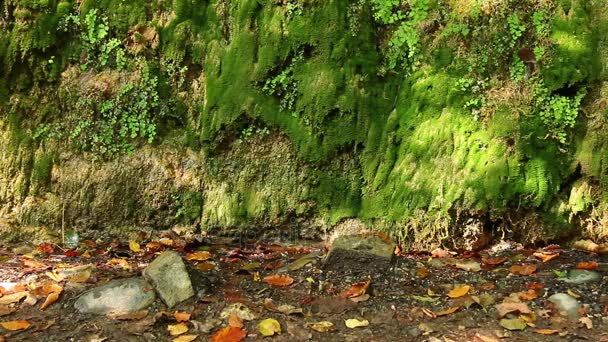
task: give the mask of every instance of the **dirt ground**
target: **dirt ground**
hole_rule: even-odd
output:
[[[0,246],[0,304],[0,328],[0,341],[246,341],[260,340],[291,341],[534,341],[608,341],[608,255],[551,246],[543,248],[527,248],[504,242],[478,252],[436,250],[432,251],[396,251],[392,266],[382,270],[370,269],[343,259],[343,267],[335,271],[324,271],[321,258],[327,252],[322,243],[301,242],[291,245],[236,242],[211,238],[188,239],[172,236],[145,241],[80,242],[73,250],[51,244],[10,246]],[[196,295],[170,310],[159,300],[147,310],[126,315],[97,316],[80,313],[74,309],[74,302],[84,291],[114,279],[140,276],[143,269],[163,250],[176,250],[184,256]],[[570,318],[548,299],[555,293],[568,294],[581,304]],[[591,270],[601,275],[598,280],[575,284],[566,282],[568,272],[576,268]],[[267,319],[275,319],[281,327],[271,329],[275,336],[265,337],[259,325]],[[63,272],[83,265],[91,265],[85,273]],[[10,300],[13,293],[24,293],[24,298]],[[359,327],[348,327],[347,322]]]

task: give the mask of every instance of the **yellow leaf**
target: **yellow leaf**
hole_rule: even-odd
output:
[[[307,326],[312,329],[319,332],[327,332],[335,330],[335,327],[333,323],[328,321],[320,321],[322,322],[312,323],[308,324]]]
[[[451,298],[458,298],[468,294],[469,290],[470,290],[470,286],[466,285],[464,286],[455,288],[447,294]]]
[[[12,331],[23,330],[29,328],[31,325],[28,321],[24,320],[17,320],[19,321],[0,322],[0,325],[5,329]]]
[[[198,335],[182,335],[172,340],[172,342],[190,342],[195,340],[196,338],[197,340]]]
[[[280,334],[281,332],[281,328],[280,324],[277,320],[270,318],[264,320],[258,325],[258,329],[260,333],[264,336],[272,336],[276,334]]]
[[[532,330],[536,333],[544,335],[553,335],[558,333],[559,331],[560,330],[546,329],[535,329],[537,330]]]
[[[135,241],[130,241],[129,243],[129,247],[131,251],[136,252],[136,253],[141,252],[141,248],[139,243]]]
[[[353,329],[351,328],[364,327],[369,326],[369,321],[367,320],[361,320],[361,321],[357,319],[347,319],[346,321],[345,319],[345,324],[347,327]]]
[[[61,275],[54,272],[45,272],[45,276],[46,275],[53,280],[57,282],[60,282],[64,280],[65,278]]]
[[[180,323],[178,324],[172,325],[168,325],[167,329],[172,336],[175,336],[183,334],[188,331],[188,328],[186,324],[184,323]]]
[[[196,261],[204,261],[208,260],[212,258],[211,253],[207,251],[197,251],[192,253],[188,253],[185,258],[186,260],[191,261],[195,260]]]
[[[48,295],[45,301],[41,306],[40,308],[41,310],[45,310],[45,309],[56,301],[59,297],[60,293],[58,292],[53,292],[49,294]]]

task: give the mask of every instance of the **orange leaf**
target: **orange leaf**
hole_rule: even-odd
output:
[[[509,266],[509,271],[514,274],[523,275],[529,275],[535,272],[537,268],[537,266],[533,264],[525,264],[521,265],[514,265],[510,267]]]
[[[176,311],[173,315],[177,322],[188,322],[191,318],[191,313],[187,312],[180,312]]]
[[[160,250],[162,247],[160,243],[155,241],[153,242],[149,242],[146,246],[147,249],[153,251]]]
[[[204,272],[210,271],[214,269],[215,269],[215,265],[211,263],[207,262],[205,262],[197,265],[196,268],[201,271],[206,271]]]
[[[558,330],[548,329],[535,329],[537,330],[532,330],[536,333],[544,335],[553,335],[558,333],[559,332]]]
[[[207,251],[197,251],[192,253],[188,253],[185,258],[189,261],[194,261],[192,260],[199,261],[204,261],[208,260],[212,258],[211,253]]]
[[[455,288],[448,293],[448,296],[451,298],[457,298],[461,297],[465,295],[469,292],[470,288],[470,286],[466,285],[464,286]]]
[[[597,268],[599,265],[597,262],[593,261],[589,262],[583,262],[579,263],[576,265],[576,269],[592,270]]]
[[[42,268],[46,267],[46,265],[42,263],[32,259],[23,258],[23,265],[27,267],[38,269],[38,268]]]
[[[51,292],[47,297],[45,301],[41,306],[40,308],[41,310],[45,310],[45,309],[56,301],[59,297],[60,293],[56,292]]]
[[[545,285],[540,283],[532,282],[528,283],[525,284],[526,288],[533,290],[540,289],[544,288]]]
[[[246,337],[246,333],[240,328],[232,327],[227,327],[220,330],[215,334],[211,337],[210,342],[238,342],[242,340]]]
[[[366,282],[361,282],[353,284],[349,289],[344,291],[339,294],[339,297],[344,298],[352,298],[360,296],[364,294],[365,294],[371,283],[371,280],[370,280]]]
[[[12,331],[23,330],[29,328],[31,325],[28,321],[24,320],[16,320],[18,321],[0,322],[1,326],[5,329]]]
[[[508,258],[503,256],[504,257],[486,258],[482,258],[482,263],[488,265],[499,265],[503,263],[508,260]]]
[[[448,315],[453,313],[459,310],[461,308],[459,307],[452,307],[452,308],[439,312],[434,312],[434,314],[438,317]]]
[[[287,275],[269,275],[264,278],[263,281],[268,284],[280,287],[288,286],[294,283],[294,279]]]
[[[429,271],[427,267],[423,266],[417,270],[416,275],[419,277],[417,278],[423,279],[427,278],[429,275]]]
[[[534,255],[533,256],[539,259],[544,263],[549,261],[555,258],[561,254],[558,252],[536,252],[532,254]]]
[[[162,245],[170,247],[172,247],[176,244],[175,243],[172,239],[166,238],[160,238],[158,242]]]
[[[520,292],[518,295],[519,299],[527,301],[533,300],[537,298],[538,296],[535,290],[531,289],[527,290],[529,291],[524,292]]]
[[[242,328],[244,327],[243,320],[236,314],[231,314],[228,318],[228,323],[230,327]]]
[[[431,252],[431,256],[435,258],[440,258],[449,257],[453,254],[457,254],[449,251],[450,250],[445,250],[441,248],[437,248],[432,251]]]

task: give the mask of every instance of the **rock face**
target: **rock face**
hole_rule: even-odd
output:
[[[375,234],[344,235],[335,239],[329,252],[324,262],[323,268],[330,270],[340,270],[348,268],[355,273],[367,273],[371,274],[385,271],[390,267],[394,251],[395,245],[389,240]]]
[[[563,293],[558,293],[549,297],[548,300],[556,305],[561,311],[565,312],[570,319],[575,320],[578,318],[578,310],[582,305],[573,297],[567,294]]]
[[[161,298],[169,308],[171,308],[181,302],[188,299],[194,295],[193,287],[184,263],[181,257],[178,253],[171,251],[167,251],[158,256],[143,272],[144,277],[151,282]]]
[[[114,313],[128,313],[144,309],[151,305],[155,300],[156,296],[152,286],[146,280],[139,278],[130,278],[128,279],[114,280],[104,285],[92,289],[84,293],[79,297],[74,306],[81,313],[103,314]]]

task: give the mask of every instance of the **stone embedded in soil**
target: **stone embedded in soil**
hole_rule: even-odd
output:
[[[575,298],[567,294],[563,293],[558,293],[553,295],[548,298],[549,301],[556,305],[559,310],[565,312],[569,318],[574,320],[578,319],[578,311],[581,305]]]
[[[84,293],[79,297],[74,306],[79,312],[84,313],[100,314],[101,315],[111,313],[128,313],[133,312],[147,308],[155,301],[156,297],[155,293],[151,285],[146,281],[140,278],[130,278],[128,279],[113,280],[108,283],[90,290]]]
[[[161,298],[170,309],[181,302],[186,300],[194,296],[194,290],[188,273],[185,265],[180,255],[173,251],[167,251],[158,256],[143,272],[144,277],[151,282]]]
[[[326,269],[335,271],[348,270],[354,273],[376,273],[385,271],[390,267],[394,252],[395,244],[390,241],[377,235],[363,234],[358,235],[347,235],[339,237],[335,239],[327,256],[325,259],[323,267]]]
[[[568,276],[559,280],[572,284],[580,284],[597,281],[597,280],[601,279],[601,275],[597,272],[586,270],[580,270],[572,270],[568,272]]]

